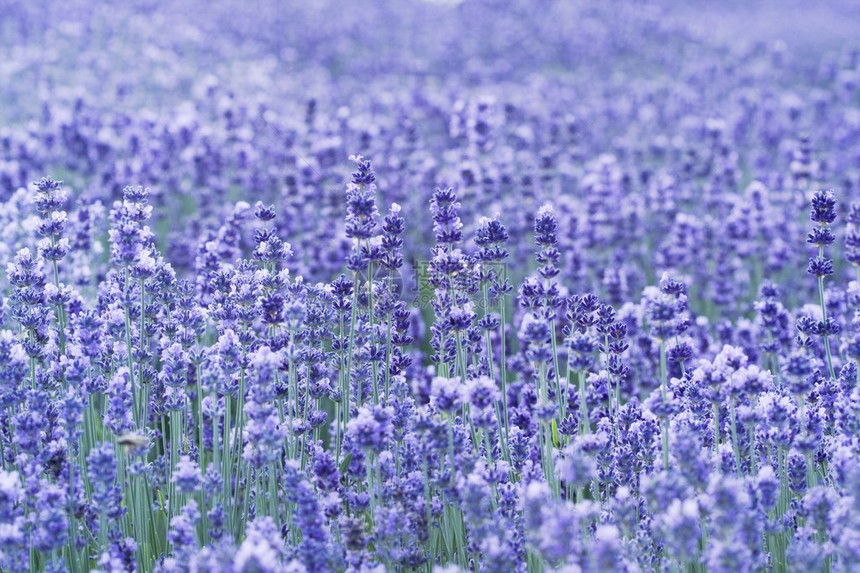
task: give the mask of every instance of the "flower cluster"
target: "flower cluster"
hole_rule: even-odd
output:
[[[68,572],[589,571],[853,571],[860,560],[860,121],[860,52],[825,53],[848,25],[834,17],[828,42],[770,42],[764,31],[738,30],[755,42],[728,46],[702,32],[687,8],[667,2],[531,0],[376,3],[360,0],[346,12],[337,3],[221,2],[46,2],[6,2],[0,27],[0,335],[0,571]],[[759,7],[731,3],[739,22],[763,20]]]

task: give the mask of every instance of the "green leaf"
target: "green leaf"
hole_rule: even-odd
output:
[[[557,423],[555,419],[551,420],[552,440],[556,448],[560,448],[560,441],[559,439]]]
[[[339,471],[341,476],[345,474],[348,467],[351,461],[353,456],[352,452],[348,452],[339,465]]]

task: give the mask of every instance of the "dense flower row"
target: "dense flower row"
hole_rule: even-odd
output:
[[[492,24],[519,31],[472,45],[462,39],[426,46],[420,34],[403,53],[385,45],[405,40],[364,24],[387,21],[369,7],[323,28],[334,8],[302,9],[296,24],[264,1],[255,44],[206,43],[169,17],[142,25],[135,2],[110,14],[133,32],[128,41],[94,9],[87,23],[51,26],[35,6],[13,6],[0,36],[25,73],[92,90],[90,96],[45,98],[38,120],[18,83],[4,84],[0,132],[0,411],[0,567],[4,571],[627,571],[851,571],[860,560],[860,294],[860,56],[851,50],[810,68],[778,44],[731,51],[696,40],[650,5],[584,10],[549,1],[541,12],[515,1],[509,10],[468,0],[458,7],[398,8],[426,33],[442,22],[447,37]],[[65,56],[40,40],[50,30],[61,47],[80,46],[116,94],[95,96],[96,78],[66,76]],[[300,79],[265,79],[230,69],[276,48]],[[135,57],[137,34],[152,43],[141,59],[156,83],[136,91],[121,64]],[[204,32],[224,26],[224,38],[246,38],[248,21],[214,10],[198,22]],[[347,51],[336,27],[356,31],[355,46],[378,47],[376,64]],[[201,80],[179,55],[191,49],[225,81]],[[584,18],[576,40],[564,34],[570,15]],[[353,72],[318,78],[339,63]],[[559,71],[570,53],[586,60]],[[150,93],[158,115],[140,108]],[[344,190],[346,157],[355,165]],[[104,42],[115,61],[96,55]],[[281,27],[297,36],[284,46]],[[394,71],[372,77],[375,64]],[[677,58],[679,44],[695,57]]]

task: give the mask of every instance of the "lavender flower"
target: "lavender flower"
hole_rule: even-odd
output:
[[[576,3],[548,0],[536,11],[526,2],[392,3],[383,10],[359,0],[352,11],[327,3],[229,5],[114,2],[107,8],[49,1],[4,3],[0,40],[0,231],[0,554],[2,571],[364,571],[438,569],[464,571],[851,570],[860,559],[860,384],[860,207],[835,201],[858,194],[860,51],[848,47],[849,11],[816,11],[832,54],[795,25],[790,43],[773,42],[772,30],[756,30],[754,49],[738,51],[693,29],[710,13],[672,10],[664,3]],[[757,6],[721,6],[727,31],[763,15]],[[773,20],[779,30],[794,14],[789,4]],[[695,58],[677,57],[695,36]],[[343,188],[345,157],[353,168]]]

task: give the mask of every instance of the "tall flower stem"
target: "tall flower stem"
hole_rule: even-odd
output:
[[[665,403],[668,399],[668,380],[666,354],[666,344],[664,340],[660,340],[660,355],[660,373],[661,393]],[[661,439],[662,453],[664,469],[669,470],[669,435],[668,418],[661,418]],[[716,439],[718,444],[719,438],[718,426],[715,426]],[[718,424],[718,414],[715,418],[715,424]]]

